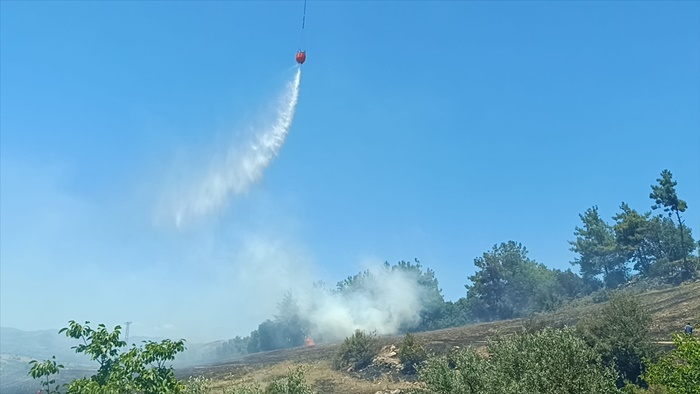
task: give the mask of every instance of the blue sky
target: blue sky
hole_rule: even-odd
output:
[[[623,201],[640,210],[650,210],[649,188],[665,167],[673,172],[679,194],[689,205],[684,217],[698,238],[700,217],[700,4],[693,2],[308,2],[304,45],[307,52],[295,121],[280,154],[248,193],[232,201],[225,211],[184,230],[153,223],[154,212],[173,175],[205,162],[209,154],[269,115],[268,107],[293,74],[303,3],[299,2],[4,2],[0,5],[0,115],[1,139],[0,236],[2,325],[28,329],[57,328],[70,319],[99,321],[114,324],[133,319],[132,330],[144,335],[172,334],[203,341],[246,333],[273,311],[277,295],[298,270],[306,277],[333,283],[359,271],[369,261],[420,260],[435,271],[447,299],[463,297],[468,276],[474,272],[473,259],[497,243],[514,240],[524,243],[534,260],[565,270],[574,256],[568,249],[580,213],[595,204],[609,220]],[[256,293],[256,303],[244,298],[245,291]]]

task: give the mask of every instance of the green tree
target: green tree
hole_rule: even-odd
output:
[[[681,243],[681,237],[678,236],[679,228],[675,224],[671,218],[655,216],[651,218],[648,223],[648,231],[647,235],[650,253],[653,256],[654,262],[650,270],[650,276],[661,278],[665,280],[677,283],[688,280],[700,267],[697,260],[692,258],[684,260],[683,259],[692,253],[693,245],[694,242]],[[687,226],[683,228],[683,239],[693,240],[692,233]]]
[[[654,262],[655,258],[650,242],[650,232],[653,228],[649,220],[650,213],[642,214],[629,207],[629,205],[623,202],[620,207],[621,212],[614,216],[615,223],[613,227],[618,248],[626,260],[630,260],[634,262],[634,269],[638,271],[641,275],[645,277],[649,276],[651,268]]]
[[[124,353],[120,350],[126,346],[126,342],[120,340],[121,326],[116,326],[112,333],[108,331],[104,324],[99,324],[97,329],[90,328],[88,321],[83,325],[71,320],[68,327],[61,329],[58,333],[64,333],[71,338],[78,339],[82,342],[72,348],[78,353],[83,353],[98,363],[97,373],[88,378],[77,379],[66,385],[66,394],[128,394],[134,392],[145,394],[177,394],[183,392],[185,386],[175,378],[172,366],[168,366],[166,362],[174,360],[175,354],[184,351],[184,340],[172,341],[167,339],[160,342],[144,341],[144,348],[134,346]],[[48,377],[59,371],[46,362],[39,363],[32,359],[30,375],[35,378]]]
[[[465,286],[467,290],[467,302],[473,316],[480,320],[487,321],[520,317],[537,311],[549,309],[557,303],[552,297],[556,290],[557,274],[543,265],[528,258],[526,249],[522,244],[511,241],[498,245],[494,245],[492,249],[473,261],[478,270],[468,278],[473,284]]]
[[[626,264],[626,257],[619,252],[613,228],[600,217],[597,205],[579,215],[584,227],[575,227],[576,241],[568,241],[572,246],[570,250],[580,255],[572,264],[579,265],[581,273],[586,280],[591,281],[601,275],[607,288],[614,288],[627,282],[629,274],[629,269]]]
[[[581,321],[577,327],[578,333],[590,346],[601,354],[603,362],[607,365],[614,366],[618,373],[618,386],[623,387],[626,380],[639,384],[639,379],[644,370],[643,359],[648,358],[653,358],[655,354],[650,332],[651,322],[651,315],[647,308],[638,301],[632,294],[623,292],[616,292],[611,297],[608,303],[601,308],[600,312]]]
[[[652,207],[653,210],[663,208],[663,211],[668,213],[668,217],[672,217],[675,213],[679,228],[678,234],[682,250],[686,244],[684,234],[684,222],[681,217],[680,213],[684,212],[687,208],[687,203],[679,198],[676,191],[677,181],[673,181],[672,174],[669,170],[665,169],[661,173],[661,178],[657,178],[658,185],[651,185],[652,191],[648,196],[656,202]],[[687,277],[694,272],[688,266],[687,253],[682,256],[684,268],[684,273]],[[688,240],[692,243],[692,240]]]
[[[643,376],[644,380],[651,384],[663,385],[668,388],[669,394],[700,394],[700,341],[697,339],[685,334],[674,334],[673,339],[675,347],[673,351],[663,357],[656,363],[647,360],[647,370]]]

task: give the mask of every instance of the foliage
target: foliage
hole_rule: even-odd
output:
[[[458,351],[446,356],[431,358],[419,371],[420,380],[425,384],[424,393],[439,394],[469,394],[473,393],[488,394],[515,394],[526,393],[557,394],[561,393],[582,394],[598,393],[603,394],[619,392],[614,385],[615,372],[602,365],[599,355],[589,347],[569,329],[551,329],[547,328],[534,334],[519,334],[490,343],[488,348],[489,358],[484,358],[471,349]]]
[[[273,320],[269,319],[260,324],[256,330],[252,332],[250,337],[231,344],[233,347],[224,348],[235,355],[237,351],[245,346],[246,353],[250,353],[295,347],[303,345],[306,336],[309,330],[309,322],[302,318],[297,300],[288,292],[283,299],[278,305],[278,315]]]
[[[184,384],[185,385],[184,394],[209,394],[212,388],[212,379],[200,376],[195,377],[189,377]]]
[[[239,336],[233,338],[220,344],[216,351],[216,355],[220,358],[232,357],[237,356],[244,355],[248,353],[248,346],[250,341],[250,337],[243,338]]]
[[[61,369],[65,367],[61,364],[57,364],[53,355],[51,360],[46,360],[42,362],[35,360],[30,361],[31,368],[29,374],[33,379],[42,378],[41,384],[45,389],[47,394],[58,393],[60,386],[56,384],[56,379],[50,377],[59,373]]]
[[[337,369],[349,368],[347,369],[358,370],[363,368],[371,363],[373,357],[377,355],[378,351],[378,346],[375,332],[367,333],[365,331],[357,329],[352,336],[345,339],[341,345],[334,361],[334,367]]]
[[[645,388],[640,387],[631,383],[627,383],[627,384],[622,390],[623,393],[628,394],[670,394],[668,390],[665,386],[659,385],[650,385],[649,387]]]
[[[700,342],[698,339],[686,334],[674,334],[673,338],[675,347],[671,353],[664,356],[656,364],[647,359],[648,364],[646,373],[643,375],[643,379],[652,384],[665,385],[668,389],[669,394],[700,394]]]
[[[311,387],[306,381],[305,372],[303,367],[297,367],[288,371],[285,376],[272,381],[267,387],[263,388],[257,383],[251,383],[224,389],[223,394],[315,394]]]
[[[623,387],[626,380],[639,384],[639,378],[643,371],[643,358],[653,358],[655,354],[650,333],[651,317],[650,313],[632,294],[625,292],[618,292],[611,295],[609,302],[602,307],[600,312],[595,316],[586,318],[578,324],[577,329],[580,336],[594,349],[601,354],[604,363],[614,367],[618,373],[618,387]]]
[[[302,367],[298,367],[292,370],[289,370],[284,378],[273,381],[264,391],[265,394],[314,394],[314,392],[307,382],[306,382],[304,369]]]
[[[263,388],[257,383],[250,383],[232,387],[228,387],[223,390],[223,394],[265,394]]]
[[[157,394],[166,393],[175,394],[184,392],[185,386],[175,378],[172,366],[167,366],[166,362],[174,360],[175,354],[184,351],[184,340],[172,341],[167,339],[160,342],[145,341],[143,348],[134,346],[124,353],[119,350],[127,345],[120,339],[121,327],[117,325],[112,332],[108,331],[104,324],[99,324],[96,330],[90,327],[88,322],[83,325],[71,320],[68,327],[61,329],[59,333],[65,333],[68,337],[81,340],[82,343],[72,347],[78,353],[84,353],[99,364],[97,373],[90,377],[77,379],[66,385],[66,394],[125,394],[130,393]],[[35,378],[49,376],[58,372],[57,368],[48,367],[48,362],[36,363],[33,359],[30,375]]]
[[[448,354],[429,358],[424,365],[418,368],[419,378],[426,388],[415,391],[421,394],[489,394],[494,392],[490,384],[494,373],[492,365],[471,348],[452,352]]]
[[[583,288],[581,280],[572,273],[548,269],[547,267],[528,258],[526,248],[519,243],[511,241],[497,245],[473,261],[478,271],[469,278],[473,285],[466,285],[468,307],[475,318],[484,321],[515,318],[528,315],[534,312],[555,309],[565,299],[579,292]]]
[[[653,241],[650,240],[653,228],[653,224],[649,222],[650,213],[642,214],[629,207],[629,205],[623,202],[620,207],[621,211],[612,218],[615,220],[614,228],[615,238],[620,254],[627,260],[631,260],[634,264],[633,268],[639,272],[641,276],[649,276],[654,259]]]
[[[575,228],[576,241],[570,241],[573,250],[580,256],[572,263],[578,265],[585,281],[590,282],[601,278],[608,288],[616,288],[628,282],[631,274],[630,266],[641,278],[661,278],[674,284],[693,279],[700,269],[700,258],[691,256],[696,246],[690,227],[685,226],[680,214],[686,210],[687,206],[686,202],[678,198],[675,188],[677,182],[673,180],[670,171],[664,170],[649,196],[655,201],[652,210],[662,209],[668,214],[668,218],[662,215],[652,216],[651,212],[640,213],[623,202],[620,206],[620,212],[613,216],[614,225],[609,225],[600,217],[597,206],[587,209],[580,217],[584,226]],[[671,219],[675,213],[676,223]]]
[[[590,280],[595,279],[601,276],[607,288],[614,288],[628,280],[628,270],[626,263],[625,255],[619,252],[613,228],[600,217],[597,205],[585,210],[585,214],[579,215],[584,227],[575,227],[576,241],[568,241],[572,246],[570,250],[580,255],[572,263],[579,265],[581,272],[585,279]]]
[[[413,334],[407,333],[399,346],[399,359],[403,366],[403,370],[405,373],[412,374],[416,372],[416,367],[427,359],[427,353],[425,348],[416,338]]]

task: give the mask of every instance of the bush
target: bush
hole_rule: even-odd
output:
[[[424,393],[437,394],[518,394],[527,393],[550,394],[610,394],[619,392],[615,386],[615,371],[603,366],[600,356],[589,347],[569,329],[554,329],[546,328],[535,334],[519,334],[490,343],[488,348],[489,358],[484,358],[472,350],[462,350],[447,356],[429,359],[423,367],[419,368],[420,379],[425,385]]]
[[[640,384],[640,376],[644,370],[643,358],[653,358],[655,354],[650,332],[651,316],[649,312],[632,294],[625,292],[619,292],[612,295],[609,302],[603,306],[599,313],[580,322],[577,328],[580,336],[594,349],[601,354],[604,363],[615,367],[618,372],[617,387],[624,387],[626,381]]]
[[[340,348],[333,363],[336,369],[340,369],[347,368],[351,370],[358,370],[363,368],[371,363],[372,359],[378,352],[378,348],[376,338],[376,333],[366,333],[362,330],[357,329],[352,336],[345,339]]]
[[[403,366],[404,373],[412,374],[416,372],[416,367],[427,359],[427,354],[425,348],[418,342],[413,334],[407,333],[403,339],[399,347],[399,359]]]
[[[223,394],[315,394],[306,381],[305,372],[302,366],[294,369],[290,369],[284,377],[272,381],[264,390],[260,385],[256,383],[225,389]]]
[[[656,363],[649,363],[646,372],[642,378],[647,382],[653,384],[666,385],[670,394],[700,394],[700,341],[697,339],[685,334],[674,334],[674,341],[675,347],[673,351],[662,358]]]
[[[489,394],[494,392],[489,390],[489,378],[492,373],[492,369],[488,362],[473,350],[467,349],[452,352],[447,355],[431,357],[418,370],[420,380],[426,387],[415,391],[418,394]]]
[[[273,381],[266,389],[264,393],[267,394],[314,394],[314,392],[306,381],[304,368],[298,366],[297,368],[289,371],[284,378]]]
[[[209,394],[212,388],[211,384],[212,380],[210,379],[199,376],[197,377],[190,377],[185,383],[185,389],[184,394]]]

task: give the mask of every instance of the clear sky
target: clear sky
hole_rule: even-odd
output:
[[[0,2],[0,78],[1,176],[0,199],[1,325],[27,329],[58,328],[71,319],[117,324],[130,319],[137,335],[179,335],[195,341],[244,335],[272,313],[281,290],[303,278],[333,283],[361,270],[368,261],[420,260],[435,271],[447,300],[464,296],[468,276],[474,272],[473,259],[499,242],[522,241],[534,260],[565,270],[574,256],[568,249],[581,212],[596,204],[609,221],[623,200],[642,212],[650,209],[649,189],[664,168],[671,170],[689,207],[684,216],[696,238],[700,235],[700,2],[525,2],[352,1],[308,2],[304,46],[307,52],[296,116],[285,145],[262,179],[220,213],[183,230],[153,220],[161,197],[168,194],[171,178],[202,165],[212,153],[270,115],[270,106],[293,75],[303,7],[302,1],[260,2]]]

